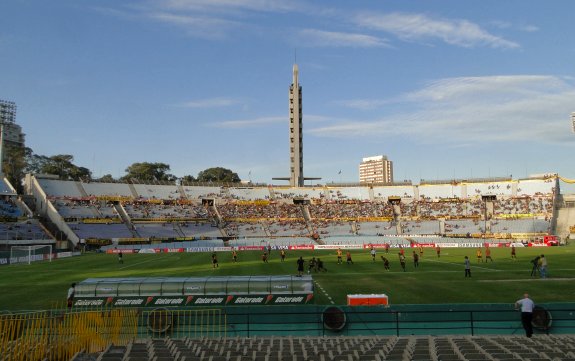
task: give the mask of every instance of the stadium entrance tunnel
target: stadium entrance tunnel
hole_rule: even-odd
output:
[[[547,331],[551,328],[552,324],[552,318],[551,313],[544,308],[540,306],[535,306],[532,317],[532,326],[538,329],[542,330]]]
[[[173,326],[174,320],[173,316],[171,311],[165,308],[157,308],[148,313],[146,318],[147,322],[147,326],[148,330],[154,334],[167,334]]]
[[[339,307],[334,306],[330,306],[323,311],[322,316],[323,324],[324,328],[333,331],[341,331],[346,325],[347,321],[347,317],[345,312]]]

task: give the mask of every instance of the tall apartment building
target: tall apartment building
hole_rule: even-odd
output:
[[[377,156],[363,158],[359,166],[359,178],[360,184],[379,183],[393,183],[393,162],[387,159],[387,157],[383,155],[379,155]]]
[[[574,112],[572,113],[571,114],[571,120],[572,126],[572,130],[575,134],[575,112]]]

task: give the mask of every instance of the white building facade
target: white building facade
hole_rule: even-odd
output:
[[[393,162],[383,155],[369,157],[363,158],[359,166],[359,180],[360,184],[381,183],[393,183]]]

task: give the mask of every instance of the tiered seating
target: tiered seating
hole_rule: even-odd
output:
[[[73,218],[77,219],[94,218],[100,218],[101,216],[96,207],[96,203],[88,200],[57,199],[53,199],[52,203],[58,211],[58,212],[63,218],[68,219]]]
[[[479,195],[486,195],[509,196],[513,196],[513,187],[511,181],[503,181],[501,182],[496,182],[474,183],[467,183],[467,197],[471,197]]]
[[[530,179],[526,180],[519,180],[517,184],[517,196],[527,196],[548,195],[554,193],[554,183],[553,179],[539,180]]]
[[[382,199],[386,200],[390,197],[399,197],[409,199],[415,198],[414,187],[412,186],[389,186],[383,187],[384,186],[377,187],[376,185],[373,189],[374,197],[377,199]]]
[[[448,235],[449,233],[460,234],[465,234],[469,233],[473,234],[476,233],[480,233],[485,222],[481,222],[477,220],[455,220],[451,221],[445,221],[445,231]]]
[[[439,234],[439,221],[409,221],[407,222],[402,222],[402,230],[404,234],[423,234],[421,235],[430,234]]]
[[[172,200],[186,197],[180,194],[177,186],[173,185],[156,185],[132,184],[137,193],[139,197],[146,199],[153,199]]]
[[[21,216],[22,214],[21,210],[17,207],[12,198],[9,197],[4,199],[0,199],[0,217],[7,218],[5,217],[12,218],[16,218]]]
[[[185,195],[190,199],[214,198],[222,198],[222,188],[215,186],[184,186]]]
[[[267,226],[263,222],[246,223],[232,222],[226,224],[226,229],[229,236],[246,237],[264,237],[268,235],[265,230]]]
[[[80,191],[75,181],[66,181],[49,179],[39,178],[38,181],[44,191],[48,197],[52,196],[53,197],[80,197],[84,196]]]
[[[1,180],[0,178],[0,195],[16,195],[16,193],[13,189],[3,177]]]
[[[186,205],[170,204],[159,204],[144,202],[127,202],[123,204],[124,208],[131,218],[140,219],[204,219],[208,218],[208,214],[205,208],[200,205],[184,204]]]
[[[182,237],[183,235],[177,223],[138,223],[135,227],[140,237],[165,237],[169,238]]]
[[[308,199],[321,199],[326,197],[323,193],[323,188],[278,188],[276,187],[271,190],[276,198],[285,199],[301,198]]]
[[[550,224],[548,221],[541,219],[519,219],[515,220],[498,220],[492,221],[491,231],[495,233],[544,233],[549,231]]]
[[[86,183],[40,179],[42,185],[62,216],[69,221],[81,221],[92,218],[102,218],[92,222],[118,222],[121,218],[128,224],[122,210],[116,211],[113,202],[119,202],[141,237],[204,236],[220,237],[226,233],[230,236],[259,238],[272,236],[303,237],[318,233],[323,240],[330,237],[366,237],[398,233],[395,223],[399,214],[403,234],[431,235],[440,233],[439,219],[446,219],[445,230],[447,234],[476,234],[484,231],[485,204],[482,195],[494,195],[491,231],[499,233],[540,233],[549,231],[553,210],[554,179],[500,180],[485,182],[457,182],[453,183],[370,187],[366,186],[345,187],[341,186],[293,187],[236,187],[157,185],[102,183]],[[312,201],[308,206],[293,205],[293,198],[304,198]],[[215,198],[214,207],[199,204],[203,198]],[[92,234],[96,229],[79,225],[73,229]],[[400,197],[400,204],[393,206],[388,204],[389,197]],[[117,237],[124,237],[129,227],[125,226]],[[100,227],[108,236],[112,227]],[[220,231],[214,224],[224,228],[225,232]],[[140,227],[140,223],[155,223]],[[178,222],[175,226],[166,222]]]
[[[82,183],[82,187],[89,196],[106,196],[129,197],[134,197],[134,195],[131,191],[129,185],[125,183]]]
[[[419,186],[419,195],[421,199],[432,200],[444,199],[453,198],[461,198],[462,194],[462,189],[461,184],[454,185],[450,184],[445,184],[429,185],[425,184]]]
[[[553,335],[530,338],[515,336],[350,336],[326,337],[276,337],[192,338],[174,339],[168,338],[143,340],[132,342],[125,346],[111,346],[96,356],[98,360],[151,361],[299,361],[317,360],[322,361],[389,360],[454,361],[513,360],[536,361],[550,360],[557,361],[575,361],[575,337],[567,335]],[[73,360],[79,361],[90,355],[78,354]]]
[[[324,221],[314,220],[312,223],[314,228],[319,235],[323,237],[330,236],[348,236],[354,233],[352,229],[351,222],[345,221]]]
[[[35,219],[23,222],[14,222],[0,223],[0,240],[34,240],[51,239],[40,226]]]
[[[243,200],[265,200],[270,199],[270,190],[267,188],[236,188],[230,187],[228,191],[232,199]]]
[[[180,229],[185,237],[221,237],[222,235],[218,227],[215,226],[210,223],[190,222],[186,222],[180,225]]]
[[[132,234],[125,224],[100,224],[78,223],[69,224],[70,227],[76,234],[80,239],[97,238],[107,239],[118,238],[127,238],[132,237]]]
[[[341,187],[339,188],[329,188],[328,193],[329,191],[329,198],[335,200],[370,200],[369,189],[366,187]]]

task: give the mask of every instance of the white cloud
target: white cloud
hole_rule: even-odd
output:
[[[304,5],[298,1],[288,0],[166,0],[161,2],[162,6],[176,10],[201,10],[218,11],[244,10],[266,12],[276,12],[291,11],[299,8]]]
[[[167,12],[150,12],[145,15],[151,19],[183,28],[191,35],[208,38],[219,38],[225,36],[230,29],[241,26],[242,24],[234,21],[207,16],[196,16],[175,14]]]
[[[234,129],[261,126],[261,125],[278,123],[285,122],[287,125],[288,119],[288,115],[282,116],[261,117],[253,119],[241,120],[236,120],[217,122],[213,124],[214,127],[223,128],[230,128]]]
[[[238,104],[241,102],[237,99],[229,98],[210,98],[208,99],[204,99],[189,101],[181,104],[178,106],[189,108],[207,108],[226,107]]]
[[[391,33],[404,40],[415,41],[423,41],[429,39],[438,39],[452,45],[465,47],[488,46],[496,48],[518,48],[519,44],[491,34],[479,26],[467,20],[455,19],[435,19],[423,14],[392,13],[388,14],[380,14],[363,12],[354,17],[353,21],[357,24],[364,27]]]
[[[535,32],[539,31],[539,27],[532,25],[526,25],[519,27],[520,30],[526,32]]]
[[[575,85],[570,79],[551,76],[540,76],[524,75],[517,76],[464,77],[438,80],[417,91],[405,95],[398,102],[405,111],[371,121],[336,121],[333,125],[311,129],[309,133],[318,136],[349,137],[349,136],[378,137],[383,135],[411,137],[418,141],[429,143],[471,144],[480,142],[499,141],[509,142],[518,141],[540,143],[573,142],[570,132],[569,115],[572,110],[572,100],[575,96]]]
[[[380,99],[352,99],[350,100],[335,101],[334,104],[349,108],[363,110],[369,110],[379,108],[384,105],[390,103],[390,100]]]
[[[299,31],[299,44],[310,46],[341,47],[376,47],[389,46],[385,40],[373,36],[362,34],[324,31],[315,29],[304,29]]]

